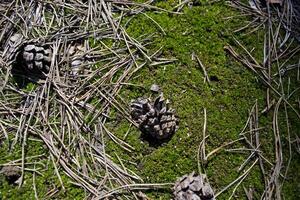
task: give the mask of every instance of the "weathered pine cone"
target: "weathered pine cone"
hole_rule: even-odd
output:
[[[164,139],[168,138],[176,132],[178,128],[178,119],[175,113],[174,109],[169,108],[169,102],[165,100],[162,94],[153,101],[152,103],[150,99],[140,98],[131,102],[131,115],[134,120],[138,123],[141,131],[146,134],[150,134],[153,138],[160,139]]]
[[[50,48],[45,48],[47,47],[37,44],[32,44],[34,43],[30,44],[26,44],[22,50],[21,55],[22,64],[24,64],[24,67],[29,71],[33,72],[37,72],[42,71],[46,73],[49,72],[51,61],[51,56],[52,52]]]
[[[202,174],[198,175],[193,172],[191,174],[187,175],[185,175],[177,180],[173,189],[174,199],[175,200],[214,200],[214,194],[213,190],[209,184],[205,179],[206,179],[206,175]]]
[[[85,57],[84,54],[86,50],[85,49],[82,45],[75,45],[77,46],[72,46],[69,51],[69,56],[71,56],[71,74],[75,76],[80,74],[80,73],[84,72],[84,68],[83,65],[85,61]]]
[[[23,41],[23,36],[20,34],[13,34],[8,40],[6,45],[4,49],[3,55],[2,55],[6,61],[13,61],[15,59],[18,52],[19,51]]]

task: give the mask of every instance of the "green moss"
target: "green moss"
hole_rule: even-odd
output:
[[[178,59],[175,63],[164,66],[153,67],[149,66],[142,69],[133,80],[136,85],[144,85],[144,89],[131,87],[126,88],[122,93],[122,97],[128,101],[137,97],[150,95],[148,88],[154,83],[160,85],[166,97],[170,99],[180,118],[180,128],[170,141],[157,148],[152,147],[146,141],[139,143],[140,133],[135,130],[131,131],[126,141],[136,148],[136,153],[140,156],[131,158],[138,163],[138,172],[146,182],[174,182],[178,176],[197,170],[197,149],[202,138],[203,120],[203,109],[207,108],[207,118],[208,122],[207,133],[210,137],[207,141],[207,151],[209,152],[224,143],[238,138],[238,134],[246,123],[249,111],[257,99],[260,110],[264,104],[265,89],[261,87],[261,83],[245,68],[228,56],[224,50],[224,46],[229,45],[236,46],[233,36],[240,40],[249,49],[253,49],[253,53],[256,58],[262,58],[263,38],[263,32],[259,31],[255,34],[247,35],[239,33],[234,35],[232,31],[240,28],[244,23],[245,18],[235,18],[225,21],[225,17],[237,15],[238,13],[232,10],[222,3],[212,5],[204,4],[202,6],[184,9],[184,15],[175,15],[164,13],[158,13],[148,12],[147,14],[160,24],[166,34],[161,34],[155,38],[153,43],[150,47],[150,53],[163,46],[162,55],[168,58],[172,57]],[[210,160],[204,168],[214,188],[219,191],[239,176],[243,172],[237,172],[240,166],[249,155],[232,153],[222,151]],[[142,34],[150,34],[161,30],[148,18],[143,15],[140,15],[131,20],[127,30],[131,35],[138,36]],[[245,195],[242,187],[255,188],[256,193],[260,194],[264,189],[260,168],[256,166],[238,189],[234,197],[241,200]],[[272,113],[268,115],[260,115],[260,125],[267,127],[261,134],[261,143],[266,144],[262,148],[268,157],[273,162],[273,146],[269,139],[272,134],[272,127],[268,122],[272,117]],[[198,56],[205,66],[212,81],[210,85],[203,83],[203,74],[197,63],[191,59],[193,51]],[[171,199],[170,191],[152,191],[147,194],[154,199]],[[113,131],[121,137],[127,132],[127,127],[115,125]],[[218,199],[227,199],[231,194],[233,187],[219,197]],[[169,7],[167,2],[158,2],[160,6]],[[285,191],[294,190],[293,186],[288,186]],[[121,151],[114,148],[114,152],[123,155]],[[241,142],[238,147],[246,145]],[[289,197],[289,192],[285,193]]]
[[[264,105],[264,99],[265,91],[252,73],[228,56],[223,47],[229,44],[234,45],[233,30],[241,27],[244,23],[245,18],[234,18],[228,21],[223,18],[239,14],[222,3],[210,5],[205,1],[198,1],[198,5],[191,8],[185,8],[183,14],[178,15],[160,12],[150,11],[146,14],[159,23],[166,34],[146,16],[141,14],[131,18],[126,29],[131,36],[138,37],[160,32],[153,37],[153,42],[148,46],[150,55],[162,46],[162,56],[169,58],[177,58],[176,62],[163,66],[146,66],[134,76],[131,82],[144,87],[124,86],[120,96],[127,102],[140,96],[150,96],[149,89],[153,82],[160,85],[166,97],[170,99],[180,118],[180,128],[168,142],[159,147],[153,147],[147,142],[140,139],[140,132],[132,126],[125,140],[136,149],[130,153],[125,151],[119,146],[106,137],[106,150],[115,162],[119,162],[116,156],[119,156],[129,169],[133,170],[147,182],[153,183],[168,182],[174,182],[176,178],[192,171],[198,171],[197,150],[202,137],[203,121],[203,108],[207,109],[207,151],[209,152],[224,143],[239,138],[238,134],[242,129],[248,117],[249,110],[257,99],[260,105]],[[214,188],[218,191],[237,178],[240,174],[237,169],[248,155],[231,153],[223,151],[212,157],[204,168]],[[23,189],[19,190],[7,184],[2,177],[0,186],[3,199],[32,198],[32,176],[28,173]],[[241,199],[244,194],[242,186],[255,188],[259,192],[263,191],[260,169],[256,166],[237,191],[235,199]],[[256,49],[255,56],[261,58],[262,38],[261,31],[254,35],[234,34],[250,49]],[[107,126],[118,138],[123,138],[129,127],[129,123],[115,112],[111,114],[113,119]],[[44,177],[37,177],[37,185],[40,194],[46,194],[48,186],[60,186],[49,161],[49,168]],[[82,190],[73,186],[66,181],[67,193],[61,192],[56,196],[60,199],[81,199],[85,196]],[[211,79],[211,84],[203,83],[203,73],[197,62],[192,60],[192,53],[197,54],[205,66]],[[146,191],[151,198],[169,200],[171,196],[171,190],[160,190],[156,191]],[[297,181],[293,181],[283,188],[286,193],[296,195]],[[158,1],[156,5],[168,9],[176,5],[177,1]],[[261,115],[261,125],[270,128],[267,120],[271,117]],[[263,131],[262,141],[269,142],[268,131]],[[232,189],[222,195],[218,199],[227,199],[231,193]],[[13,158],[13,157],[1,157],[0,164]],[[264,150],[272,154],[273,149],[266,145]],[[33,146],[32,151],[39,152],[40,146]],[[296,160],[291,166],[294,170],[298,169]],[[20,152],[14,153],[14,159],[20,158]],[[6,155],[7,148],[0,151],[0,155]],[[63,180],[68,179],[63,174]],[[236,145],[242,147],[242,143]]]

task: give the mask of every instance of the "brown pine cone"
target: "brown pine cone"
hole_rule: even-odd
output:
[[[150,99],[140,98],[131,102],[131,116],[139,125],[140,130],[144,133],[149,134],[153,137],[157,139],[164,139],[168,138],[176,132],[178,128],[178,119],[175,114],[175,110],[168,107],[169,103],[167,99],[166,103],[162,94],[153,101],[152,103]]]
[[[46,73],[49,72],[51,60],[51,56],[52,52],[50,48],[47,48],[41,45],[35,44],[28,44],[26,45],[25,45],[21,54],[22,63],[23,63],[25,68],[29,71],[33,72],[37,72],[42,71]]]
[[[175,200],[214,200],[214,193],[211,187],[207,181],[206,183],[206,175],[201,174],[197,176],[193,171],[190,175],[185,175],[177,180],[173,189],[174,199]]]

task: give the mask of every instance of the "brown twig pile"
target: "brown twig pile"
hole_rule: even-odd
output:
[[[41,158],[50,158],[52,162],[62,189],[64,185],[61,176],[62,171],[72,179],[74,183],[88,191],[88,197],[98,199],[115,197],[120,193],[128,199],[136,199],[139,194],[133,191],[154,186],[145,184],[136,189],[134,184],[142,182],[141,178],[121,164],[114,163],[105,150],[106,146],[104,138],[108,137],[125,150],[131,152],[134,148],[114,135],[108,128],[106,124],[111,109],[118,111],[127,119],[132,122],[128,111],[118,99],[117,95],[122,87],[141,68],[147,63],[154,61],[157,65],[160,61],[155,59],[155,55],[148,56],[146,46],[149,42],[148,38],[137,40],[129,36],[121,24],[122,19],[126,16],[139,13],[146,9],[155,9],[149,3],[139,4],[128,1],[77,1],[73,0],[63,1],[21,1],[14,0],[0,2],[0,53],[1,57],[0,80],[0,135],[1,139],[6,139],[12,151],[20,144],[22,153],[21,159],[17,161],[12,161],[3,165],[17,165],[21,172],[19,187],[24,181],[25,171],[32,172],[34,176],[40,174],[39,169],[34,167]],[[29,146],[30,139],[41,140],[46,147],[49,156],[45,155],[32,158],[26,157],[26,150]],[[26,88],[29,82],[35,83],[35,87]],[[49,63],[45,63],[45,56],[50,56]],[[122,192],[113,188],[123,188]],[[38,194],[34,185],[36,199]]]

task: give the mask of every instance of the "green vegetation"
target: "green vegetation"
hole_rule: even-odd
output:
[[[199,3],[191,8],[185,7],[182,14],[177,15],[168,13],[148,11],[147,16],[143,14],[131,18],[126,29],[130,35],[137,38],[145,34],[160,33],[154,35],[152,43],[148,47],[151,54],[162,46],[162,57],[178,59],[174,63],[166,65],[146,66],[134,75],[131,81],[135,86],[124,86],[120,95],[127,102],[134,98],[150,95],[149,89],[151,85],[155,83],[161,86],[165,97],[171,100],[171,106],[175,108],[180,119],[180,128],[168,142],[158,147],[154,147],[147,142],[140,140],[140,132],[132,127],[125,141],[134,147],[135,151],[131,153],[125,152],[107,138],[107,152],[118,155],[128,167],[142,177],[145,182],[156,183],[173,182],[180,176],[193,171],[198,171],[197,151],[202,138],[204,107],[207,111],[207,147],[208,152],[225,143],[236,139],[246,122],[249,111],[257,99],[259,106],[263,107],[265,91],[252,73],[228,56],[224,48],[227,44],[234,45],[233,38],[233,31],[245,24],[245,18],[238,18],[224,19],[239,13],[231,9],[222,2],[210,5],[206,3]],[[207,174],[214,188],[217,192],[239,176],[237,169],[248,155],[221,151],[217,156],[211,158],[208,163],[203,169]],[[32,188],[32,173],[26,173],[24,186],[20,190],[4,181],[4,177],[0,177],[0,194],[3,199],[33,199],[34,195]],[[49,190],[61,186],[52,167],[52,162],[50,158],[44,165],[49,165],[46,175],[42,177],[37,175],[37,186],[40,197],[46,194]],[[259,167],[255,167],[236,193],[236,199],[241,199],[244,194],[242,186],[251,186],[261,193],[263,189]],[[113,133],[122,138],[129,128],[129,123],[116,113],[109,125]],[[54,196],[59,199],[82,199],[85,192],[66,181],[67,192],[60,192]],[[245,36],[239,33],[234,36],[243,41],[249,48],[262,49],[260,34]],[[146,191],[152,199],[170,200],[171,196],[171,190]],[[193,53],[200,58],[207,70],[211,83],[204,83],[203,73],[197,62],[191,58]],[[299,182],[294,181],[284,190],[288,194],[286,199],[297,199],[296,195],[297,187],[292,187]],[[44,153],[40,143],[30,141],[29,156],[39,154],[37,152]],[[4,163],[12,159],[19,159],[21,152],[15,152],[5,156],[1,156],[0,163]],[[177,4],[173,1],[158,1],[157,6],[169,9]],[[227,199],[231,193],[231,188],[228,193],[222,194],[218,199]],[[2,146],[0,155],[7,155],[8,148]],[[261,116],[261,121],[266,121],[264,125],[268,126],[267,121],[268,116]],[[134,161],[137,165],[130,165],[127,161]],[[160,29],[149,17],[157,22],[161,27]],[[263,140],[268,141],[268,137],[263,135]],[[292,163],[293,166],[297,169],[297,164]],[[243,146],[242,142],[235,146]],[[62,179],[68,179],[64,175]]]

